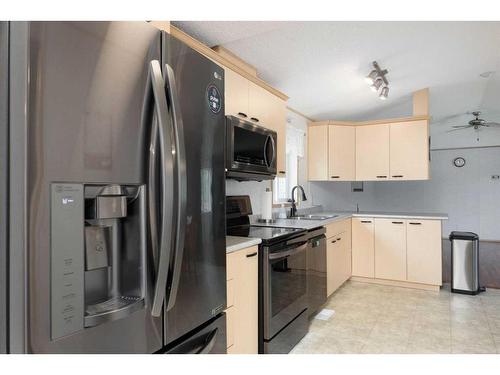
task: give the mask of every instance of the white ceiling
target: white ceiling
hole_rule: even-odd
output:
[[[290,97],[289,106],[316,120],[334,119],[343,120],[363,120],[381,117],[407,116],[411,114],[411,92],[429,86],[431,94],[431,114],[435,122],[448,115],[479,109],[483,110],[486,120],[500,121],[500,22],[243,22],[181,21],[173,24],[210,46],[221,45],[256,67],[260,77]],[[372,60],[377,60],[382,67],[389,70],[390,93],[387,101],[380,101],[376,94],[369,90],[364,78],[370,72]],[[478,76],[485,71],[499,71],[486,79]],[[467,117],[442,126],[461,124]]]

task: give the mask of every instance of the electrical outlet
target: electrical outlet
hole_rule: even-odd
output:
[[[492,180],[496,180],[500,179],[500,175],[492,175],[491,178]]]

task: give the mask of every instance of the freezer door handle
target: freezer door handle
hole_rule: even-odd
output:
[[[160,316],[165,297],[169,268],[169,261],[171,256],[172,242],[171,230],[173,219],[173,192],[174,188],[172,180],[173,168],[173,159],[171,147],[172,142],[171,125],[168,113],[167,100],[165,94],[165,83],[162,75],[160,63],[154,59],[150,63],[145,99],[145,109],[150,99],[151,92],[153,93],[154,107],[155,111],[150,143],[149,168],[149,216],[153,255],[157,257],[155,261],[156,265],[156,280],[151,314],[156,317]],[[159,137],[160,146],[161,202],[161,223],[160,240],[158,243],[158,218],[156,208],[157,204],[156,197],[156,149]]]
[[[176,196],[177,207],[176,211],[175,252],[173,262],[173,274],[167,302],[167,311],[171,310],[175,304],[176,300],[180,277],[184,248],[185,230],[187,219],[186,215],[187,195],[186,158],[185,149],[185,143],[182,116],[181,115],[174,71],[170,65],[166,63],[164,72],[167,85],[167,94],[170,107],[174,130],[175,148],[175,170],[177,198]]]

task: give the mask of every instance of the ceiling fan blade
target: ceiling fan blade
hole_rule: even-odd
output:
[[[474,126],[467,125],[469,126],[455,126],[453,127],[454,129],[447,130],[446,132],[451,132],[465,129],[473,127]]]
[[[443,117],[432,123],[440,123],[447,122],[453,119],[464,116],[471,115],[472,113],[472,111],[468,111],[466,112],[460,113],[448,116]]]
[[[485,125],[483,126],[500,126],[500,123],[496,122],[487,122],[483,124]]]
[[[471,127],[471,125],[464,125],[460,126],[451,126],[454,128],[464,128]]]

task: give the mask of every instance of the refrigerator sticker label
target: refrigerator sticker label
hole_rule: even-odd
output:
[[[220,93],[218,89],[215,85],[212,84],[207,87],[207,97],[210,110],[217,115],[220,111],[222,106],[222,99]]]

